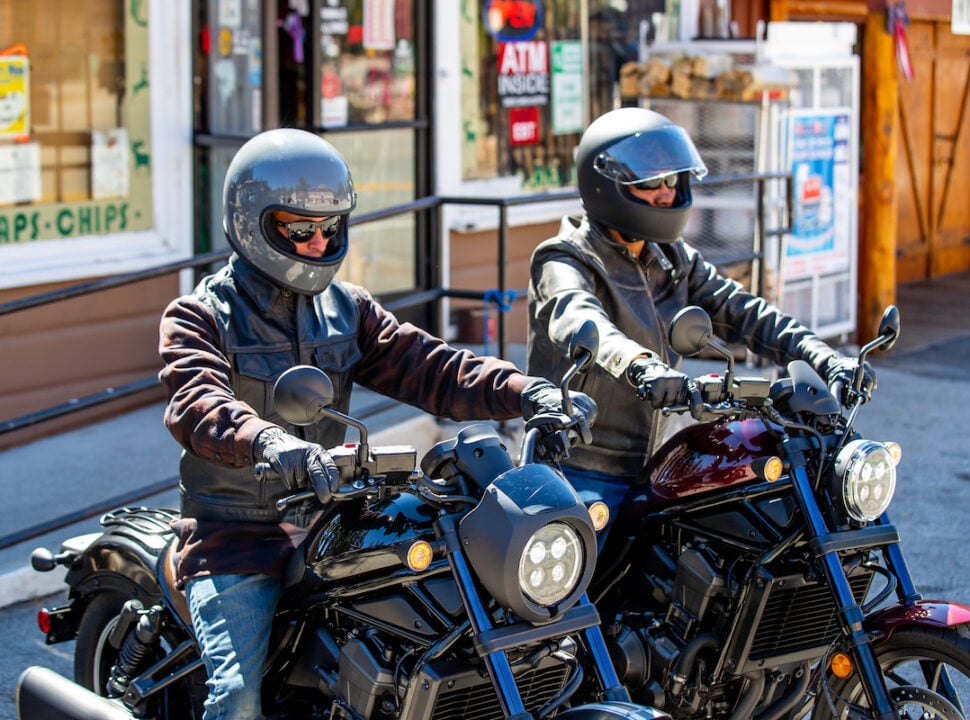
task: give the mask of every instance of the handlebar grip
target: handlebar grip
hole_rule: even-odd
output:
[[[840,380],[835,380],[829,385],[829,389],[833,396],[841,401],[841,399],[843,396],[843,387],[844,383]]]

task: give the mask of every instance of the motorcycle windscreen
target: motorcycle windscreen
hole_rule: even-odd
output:
[[[563,476],[548,466],[539,464],[531,464],[527,466],[514,468],[500,475],[491,484],[508,497],[524,512],[531,515],[545,512],[570,508],[581,502],[578,496]]]

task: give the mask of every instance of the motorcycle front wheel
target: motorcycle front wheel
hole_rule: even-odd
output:
[[[901,718],[916,718],[946,720],[965,718],[970,707],[970,626],[959,626],[951,628],[908,627],[898,629],[886,640],[874,646],[876,658]],[[857,674],[841,681],[829,675],[827,687],[819,687],[812,720],[827,720],[844,717],[848,706],[864,707],[867,701]],[[832,704],[837,711],[833,715]]]
[[[119,651],[110,644],[109,638],[118,622],[122,608],[128,597],[112,592],[105,592],[95,596],[86,607],[79,625],[75,647],[74,666],[75,682],[102,696],[107,696],[107,683],[111,676],[111,671],[119,656]],[[161,718],[185,718],[189,720],[201,720],[207,690],[205,684],[205,672],[200,670],[192,673],[168,689],[161,691],[157,716]],[[143,663],[143,668],[165,656],[179,641],[170,632],[163,632],[160,640]]]

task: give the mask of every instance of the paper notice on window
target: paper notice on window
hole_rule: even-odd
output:
[[[393,0],[365,0],[363,11],[363,35],[362,40],[365,49],[374,50],[392,50],[395,45],[395,4]]]
[[[27,57],[16,55],[0,57],[0,138],[22,138],[28,135],[30,127],[29,100],[29,62]]]
[[[36,142],[0,144],[0,205],[8,205],[23,202],[31,202],[39,200],[41,196],[40,144]]]
[[[92,130],[91,145],[92,172],[91,181],[93,199],[99,199],[128,196],[129,190],[129,150],[127,130],[123,127],[104,131]]]

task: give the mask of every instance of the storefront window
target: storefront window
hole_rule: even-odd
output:
[[[323,128],[363,124],[379,124],[400,121],[409,121],[415,119],[415,54],[412,11],[413,0],[341,0],[337,2],[317,0],[315,10],[318,26],[318,46],[314,48],[320,94],[315,123]]]
[[[356,216],[410,202],[415,199],[415,173],[414,134],[412,130],[387,130],[379,132],[368,131],[340,133],[328,138],[347,160],[351,168],[358,197]],[[384,220],[352,226],[350,251],[341,270],[341,278],[367,286],[372,292],[383,294],[413,289],[416,275],[415,262],[415,219],[413,214],[406,213]]]
[[[147,0],[75,0],[67,13],[59,0],[18,0],[0,5],[0,245],[50,239],[141,230],[151,227],[151,147],[149,113],[148,33]]]
[[[622,65],[637,60],[639,42],[648,25],[642,25],[636,18],[650,18],[664,0],[507,0],[480,0],[466,5],[478,11],[461,13],[463,176],[465,181],[518,175],[524,191],[534,191],[574,184],[573,150],[587,121],[619,105],[618,84]],[[589,13],[586,22],[588,34],[584,44],[582,14],[584,7]]]
[[[585,121],[583,65],[580,19],[580,0],[523,0],[515,2],[483,0],[466,5],[479,11],[461,13],[461,39],[463,178],[469,180],[518,175],[526,191],[563,186],[574,182],[572,152]]]

